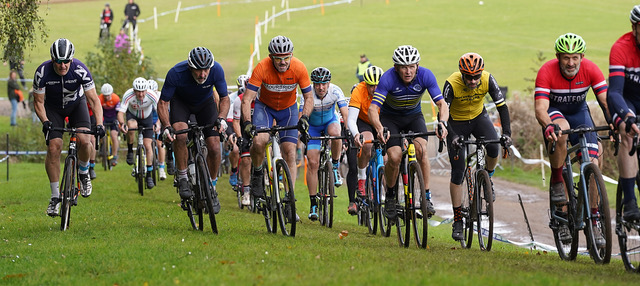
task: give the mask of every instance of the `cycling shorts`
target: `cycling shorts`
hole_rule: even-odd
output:
[[[186,123],[189,122],[190,116],[193,114],[199,126],[204,126],[215,123],[218,116],[218,109],[213,97],[211,97],[203,103],[199,105],[190,105],[175,97],[170,100],[170,119],[172,125],[177,122],[182,122]],[[219,136],[218,132],[211,128],[203,129],[203,133],[206,138],[213,136]]]
[[[276,111],[258,100],[256,100],[252,122],[258,128],[269,128],[273,126],[273,121],[275,120],[277,126],[283,126],[297,125],[298,121],[298,109],[296,104],[282,110]],[[280,142],[290,142],[296,144],[298,140],[298,129],[291,129],[289,130],[280,131]]]
[[[548,113],[552,121],[552,122],[559,119],[563,118],[567,120],[569,124],[570,128],[590,127],[594,127],[593,121],[590,115],[589,109],[585,103],[579,112],[572,114],[568,115],[564,114],[555,107],[548,107]],[[587,142],[589,153],[590,158],[598,158],[598,140],[596,132],[590,132],[585,134]],[[576,145],[579,141],[580,135],[576,134],[569,134],[569,140],[572,145]],[[578,156],[581,156],[580,151],[578,151]],[[542,131],[544,135],[544,127]],[[547,143],[546,138],[545,139],[545,143]]]
[[[398,134],[401,132],[408,133],[406,132],[412,131],[415,133],[419,133],[428,132],[424,118],[424,116],[420,113],[418,114],[411,114],[404,117],[388,114],[380,114],[380,120],[383,126],[388,128],[390,134]],[[387,142],[386,146],[389,148],[395,146],[400,146],[401,142],[400,138],[390,138]],[[427,136],[420,137],[428,140]]]
[[[104,117],[103,122],[105,129],[119,131],[119,127],[114,123],[117,121],[117,117]]]
[[[64,108],[45,105],[45,109],[47,117],[52,123],[53,127],[64,128],[65,126],[65,117],[69,117],[69,127],[76,127],[74,128],[84,127],[91,130],[91,123],[86,101],[86,97],[83,96],[73,104]],[[50,130],[47,139],[62,138],[62,132]]]
[[[126,119],[127,121],[131,120],[135,120],[137,122],[137,126],[140,127],[152,127],[153,125],[153,118],[150,116],[146,118],[142,119],[138,118],[133,114],[129,111],[127,109],[126,115]],[[154,131],[151,129],[147,130],[143,130],[143,138],[154,138]]]
[[[312,125],[309,126],[309,130],[308,132],[311,137],[316,137],[324,135],[328,135],[328,130],[330,125],[335,124],[339,126],[339,122],[337,118],[334,117],[334,119],[330,121],[323,125],[316,126]],[[321,148],[321,140],[309,140],[307,147],[308,150],[320,150]]]
[[[376,139],[377,137],[377,132],[373,126],[363,120],[359,118],[358,118],[356,123],[358,128],[358,130],[360,133],[367,132],[367,131],[372,133],[373,134],[373,138]]]

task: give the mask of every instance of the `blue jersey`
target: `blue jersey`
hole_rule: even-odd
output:
[[[221,66],[218,62],[214,62],[214,65],[211,69],[208,77],[203,84],[198,84],[193,77],[186,60],[177,64],[168,71],[161,93],[160,100],[169,101],[175,97],[188,104],[193,106],[197,106],[203,103],[213,96],[213,87],[215,87],[220,97],[226,97],[228,94],[226,81],[224,76],[224,72]]]
[[[45,105],[56,107],[65,108],[74,104],[85,96],[85,90],[89,90],[95,88],[95,84],[87,67],[79,59],[73,59],[69,67],[69,71],[63,76],[58,75],[53,68],[54,63],[50,60],[46,61],[37,68],[34,77],[34,93],[41,94],[45,94]]]
[[[337,119],[335,106],[338,105],[338,109],[347,106],[343,91],[335,84],[331,83],[324,98],[320,99],[316,94],[315,89],[313,89],[313,100],[314,98],[313,110],[309,117],[309,124],[315,126],[321,126]],[[304,98],[302,98],[299,108],[299,112],[301,112],[304,105]]]
[[[444,99],[434,74],[429,69],[419,66],[416,72],[416,75],[413,81],[406,86],[401,78],[397,73],[394,68],[389,69],[383,74],[375,91],[372,103],[381,108],[380,114],[386,114],[403,116],[422,113],[421,106],[421,100],[425,90],[428,91],[434,103]]]

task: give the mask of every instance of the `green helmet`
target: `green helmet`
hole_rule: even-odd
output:
[[[571,33],[567,33],[560,36],[555,42],[555,49],[556,53],[565,53],[569,54],[580,53],[585,53],[586,49],[586,44],[582,37],[576,34]]]

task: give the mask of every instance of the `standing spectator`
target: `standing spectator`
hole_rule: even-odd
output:
[[[20,91],[20,87],[17,81],[17,73],[15,70],[11,70],[7,84],[8,97],[11,103],[12,109],[10,120],[10,125],[15,126],[17,125],[16,121],[18,104],[19,98],[18,93],[17,95],[16,90]]]
[[[358,82],[360,82],[364,81],[364,74],[368,67],[372,66],[372,65],[369,60],[364,53],[360,57],[360,61],[357,66],[356,72],[356,76],[358,80]]]
[[[122,52],[123,50],[127,50],[128,53],[132,52],[131,51],[130,47],[129,38],[124,29],[120,29],[119,33],[116,37],[114,43],[114,49],[116,53]]]
[[[107,31],[107,36],[111,35],[110,34],[110,27],[112,23],[113,19],[113,13],[110,7],[109,3],[106,3],[104,8],[101,14],[101,27],[100,31],[99,38],[103,37],[102,33],[103,25],[106,25]]]
[[[124,13],[126,18],[123,25],[123,29],[127,26],[128,22],[132,24],[132,28],[134,31],[134,33],[136,33],[137,23],[137,17],[140,13],[139,6],[131,0],[128,0],[128,3],[125,7]]]

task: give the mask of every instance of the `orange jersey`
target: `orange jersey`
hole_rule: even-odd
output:
[[[307,69],[303,62],[292,56],[289,69],[285,72],[278,72],[274,66],[271,58],[267,57],[259,62],[253,71],[251,77],[248,82],[247,88],[257,92],[259,88],[258,100],[276,111],[283,110],[290,107],[296,103],[296,92],[298,85],[304,94],[311,91],[311,83]]]
[[[354,107],[360,109],[358,118],[371,125],[368,114],[368,110],[373,99],[373,95],[374,94],[370,95],[367,89],[367,85],[364,81],[361,82],[353,89],[349,103],[349,107]]]
[[[120,105],[120,99],[118,95],[114,93],[113,93],[110,100],[106,100],[104,95],[100,93],[99,97],[103,110],[103,117],[108,118],[115,118],[117,115],[117,111]]]

